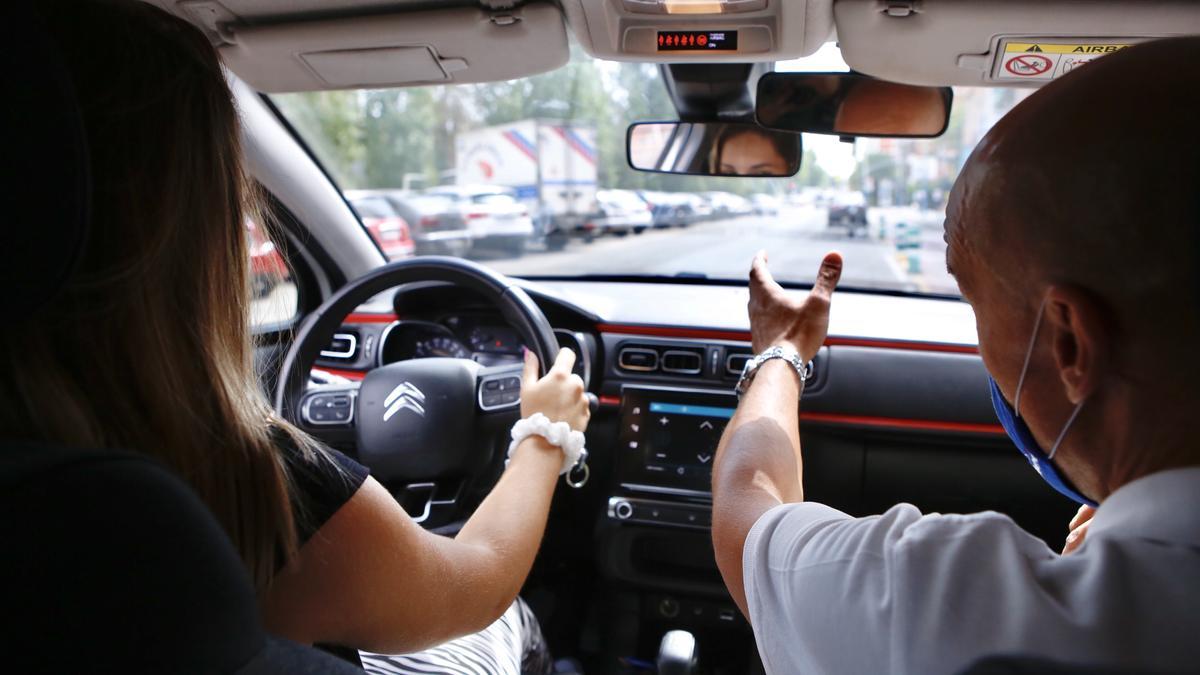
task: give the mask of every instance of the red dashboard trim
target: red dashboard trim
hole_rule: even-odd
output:
[[[348,315],[343,322],[345,324],[373,324],[377,323],[384,324],[389,324],[399,319],[395,313],[377,313],[355,312]]]
[[[366,373],[362,371],[337,369],[325,367],[315,367],[311,370],[322,372],[352,380],[359,381],[364,380]]]
[[[749,332],[743,331],[630,324],[598,324],[597,329],[602,332],[627,335],[742,341],[750,341],[751,337]],[[942,343],[829,336],[824,343],[830,346],[851,346],[951,353],[977,354],[978,350],[976,346]]]
[[[909,429],[927,431],[941,431],[961,433],[972,433],[996,435],[1005,435],[1002,425],[992,424],[959,422],[857,415],[837,413],[801,412],[799,417],[803,421],[896,429]]]
[[[867,427],[997,435],[1004,435],[1004,429],[998,424],[969,423],[932,420],[896,418],[836,413],[801,412],[800,419],[811,422]],[[626,335],[743,341],[750,341],[750,332],[743,331],[631,324],[597,324],[597,331]],[[970,345],[830,336],[824,344],[831,346],[849,346],[949,353],[978,354],[978,349]],[[344,324],[387,324],[398,319],[393,313],[376,313],[356,312],[348,315]],[[313,369],[354,380],[362,380],[366,374],[360,371],[320,367]],[[618,407],[622,401],[619,396],[603,395],[598,398],[601,405],[607,407]]]
[[[897,418],[836,413],[800,412],[800,420],[822,424],[839,424],[853,426],[893,429],[998,435],[1005,435],[1004,429],[998,424],[968,423],[932,420]],[[600,397],[600,405],[608,407],[618,407],[622,401],[619,396],[605,395]]]

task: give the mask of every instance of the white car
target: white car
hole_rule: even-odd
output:
[[[710,191],[701,194],[711,205],[714,216],[719,218],[732,217],[746,215],[753,212],[754,208],[750,201],[739,195],[722,191]]]
[[[600,190],[596,192],[597,209],[596,214],[588,220],[588,231],[597,235],[609,232],[622,237],[631,232],[639,234],[653,226],[653,208],[632,190]]]
[[[756,193],[749,198],[753,205],[754,213],[758,215],[777,215],[781,204],[781,200],[775,196],[763,193]]]
[[[528,208],[517,200],[515,190],[496,186],[443,186],[428,190],[425,194],[449,197],[455,200],[462,212],[471,235],[473,249],[498,249],[518,256],[524,253],[527,242],[534,232],[533,222]]]

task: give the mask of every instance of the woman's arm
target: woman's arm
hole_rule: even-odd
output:
[[[497,619],[515,599],[531,567],[543,533],[556,480],[563,461],[562,451],[537,436],[528,438],[516,450],[501,479],[454,539],[431,534],[419,527],[377,481],[369,478],[350,500],[303,546],[298,557],[278,576],[263,602],[266,625],[271,632],[303,643],[328,642],[381,652],[401,653],[419,650],[482,629]],[[537,380],[537,358],[528,352],[526,357],[521,406],[522,417],[541,412],[554,421],[567,421],[573,429],[585,430],[590,415],[582,381],[571,373],[574,353],[563,349],[547,377]]]

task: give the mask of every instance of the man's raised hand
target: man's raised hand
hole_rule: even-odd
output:
[[[793,300],[774,279],[768,267],[766,254],[761,250],[754,259],[750,273],[750,299],[748,307],[751,329],[753,351],[759,353],[775,345],[793,348],[804,360],[812,359],[823,343],[827,333],[831,298],[841,275],[843,262],[839,252],[827,253],[821,264],[811,291],[803,300]]]

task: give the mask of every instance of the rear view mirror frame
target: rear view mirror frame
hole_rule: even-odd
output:
[[[944,134],[949,125],[953,102],[953,90],[949,87],[933,87],[892,82],[853,72],[775,72],[762,75],[756,88],[755,120],[763,128],[792,133],[809,133],[838,136],[844,138],[887,138],[920,139],[935,138]],[[921,124],[917,117],[938,114],[931,104],[941,103],[941,122],[935,131],[916,133],[854,131],[853,128],[838,130],[838,121],[855,91],[873,96],[873,100],[860,94],[856,103],[860,115],[869,114],[873,107],[885,104],[888,96],[897,99],[898,104],[908,104],[912,111],[908,123]],[[779,110],[786,104],[783,84],[789,82],[801,92],[806,80],[811,81],[810,98],[788,110]],[[894,118],[889,120],[881,118],[880,123],[901,123]],[[779,123],[788,114],[792,115],[787,124]],[[864,89],[865,84],[875,86],[875,91]],[[825,89],[828,93],[822,94],[818,89]]]
[[[718,121],[696,122],[674,120],[637,121],[629,125],[626,134],[626,164],[635,171],[663,174],[718,177],[765,178],[785,178],[794,176],[799,172],[803,151],[801,134],[768,129],[749,121],[733,122]],[[768,139],[779,152],[777,157],[787,163],[790,173],[772,173],[768,174],[721,172],[711,166],[710,154],[714,143],[725,143],[734,138],[747,134],[755,134]],[[658,158],[649,164],[635,164],[635,133],[638,128],[668,125],[674,128],[664,132],[669,135],[656,154]],[[675,163],[686,162],[687,169],[661,168],[662,160],[673,148],[677,153],[689,149],[692,153],[684,157],[676,157]],[[682,148],[675,138],[683,125],[687,125],[686,136],[699,132],[701,136],[693,141],[685,137]],[[794,157],[789,157],[792,142],[796,145]],[[698,163],[708,161],[709,166],[699,166]],[[790,149],[782,149],[781,144],[786,144]],[[708,126],[717,127],[710,130]]]

